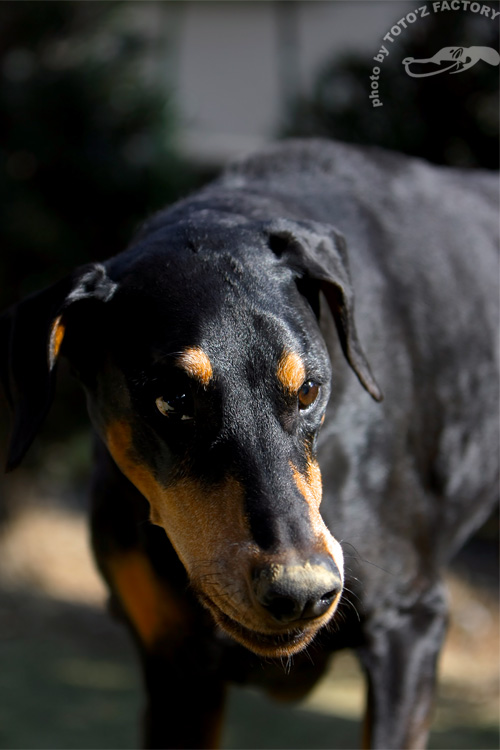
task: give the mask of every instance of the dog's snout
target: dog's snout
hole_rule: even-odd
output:
[[[295,562],[290,564],[272,564],[255,569],[253,576],[253,591],[258,602],[276,621],[285,624],[300,620],[317,618],[326,613],[342,589],[342,582],[339,571],[331,558],[311,560],[301,564]]]

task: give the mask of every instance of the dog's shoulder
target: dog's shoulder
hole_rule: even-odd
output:
[[[486,200],[493,201],[498,197],[498,172],[466,168],[462,169],[433,164],[421,158],[392,151],[376,146],[360,145],[325,139],[290,139],[273,143],[254,154],[236,161],[227,167],[222,176],[215,184],[222,186],[229,185],[251,188],[254,184],[266,182],[270,185],[289,182],[293,186],[300,177],[299,188],[303,189],[308,180],[320,184],[326,181],[330,183],[334,182],[344,189],[352,187],[361,195],[377,186],[383,195],[390,192],[399,193],[402,181],[407,183],[405,194],[413,191],[416,195],[425,193],[430,194],[454,187],[470,193],[478,191]],[[372,199],[376,201],[377,194],[372,193]]]
[[[351,172],[362,171],[374,164],[381,170],[400,170],[407,160],[403,155],[375,147],[361,146],[338,141],[314,138],[315,139],[288,139],[270,144],[256,153],[236,161],[225,170],[224,179],[245,178],[249,181],[267,179],[271,181],[296,177],[298,175],[315,177],[320,180],[322,176],[329,178],[335,175],[346,175]]]

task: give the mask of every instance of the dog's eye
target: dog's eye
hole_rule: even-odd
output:
[[[168,398],[161,396],[157,398],[155,402],[158,410],[163,416],[172,417],[182,420],[193,420],[192,408],[190,401],[187,395],[183,393],[180,393]]]
[[[316,400],[319,394],[320,386],[312,380],[307,380],[302,386],[298,392],[298,403],[299,409],[304,410],[311,406]]]

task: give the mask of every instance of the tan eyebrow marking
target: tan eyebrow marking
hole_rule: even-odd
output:
[[[212,365],[208,356],[200,347],[193,347],[185,350],[181,356],[177,360],[177,365],[183,369],[190,376],[198,380],[204,386],[208,385],[213,376],[213,370]]]
[[[300,389],[304,382],[306,377],[306,371],[305,366],[301,358],[297,353],[289,351],[285,351],[280,359],[277,370],[277,377],[286,390],[292,393],[296,393]]]
[[[322,480],[320,467],[315,459],[309,458],[307,464],[306,473],[301,473],[294,464],[290,462],[294,480],[298,489],[303,496],[310,510],[310,520],[312,529],[318,540],[322,540],[323,548],[327,553],[331,555],[340,573],[342,580],[344,579],[344,564],[342,548],[337,540],[332,536],[325,523],[319,511],[322,498]]]
[[[56,362],[65,333],[65,327],[62,321],[62,315],[60,315],[54,319],[51,329],[49,341],[49,349],[48,354],[49,370],[52,370]]]

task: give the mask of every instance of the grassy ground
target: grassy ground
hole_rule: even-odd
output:
[[[67,512],[27,508],[7,527],[0,544],[0,748],[103,749],[138,748],[138,725],[142,699],[140,680],[134,653],[122,628],[110,619],[104,609],[104,591],[89,559],[84,518]],[[473,590],[455,577],[451,579],[453,614],[449,640],[442,660],[440,691],[430,747],[452,750],[499,749],[499,700],[498,599],[490,590]],[[224,734],[224,748],[358,748],[364,687],[356,663],[347,653],[337,657],[329,674],[305,703],[293,708],[272,703],[258,693],[234,689],[230,695]]]

